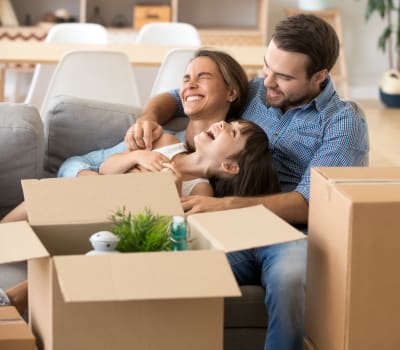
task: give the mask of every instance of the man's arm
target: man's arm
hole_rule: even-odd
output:
[[[138,148],[151,150],[153,141],[157,140],[162,135],[162,129],[161,125],[167,122],[176,114],[177,110],[176,100],[175,100],[174,96],[169,93],[162,93],[152,98],[147,102],[138,118],[137,117],[136,123],[129,128],[125,136],[125,142],[129,150],[139,149]]]
[[[286,221],[292,224],[306,224],[308,217],[308,204],[302,195],[297,192],[288,192],[264,196],[256,197],[229,197],[217,198],[201,196],[196,196],[182,197],[181,201],[184,211],[188,214],[192,214],[198,212],[214,211],[239,208],[261,204],[279,216]]]

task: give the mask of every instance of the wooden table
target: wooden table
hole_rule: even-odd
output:
[[[0,64],[12,63],[29,64],[53,64],[58,63],[63,56],[68,52],[75,50],[88,50],[115,51],[124,52],[129,58],[132,65],[143,66],[159,66],[166,54],[172,47],[166,46],[151,46],[135,44],[113,44],[99,45],[77,44],[52,44],[39,41],[37,42],[0,42]],[[220,46],[215,48],[228,52],[247,70],[256,70],[262,68],[265,50],[265,46]],[[0,72],[0,101],[4,101],[4,66]]]

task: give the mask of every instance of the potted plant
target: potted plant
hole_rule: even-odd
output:
[[[167,251],[172,250],[173,243],[170,238],[171,232],[171,217],[153,214],[150,209],[145,208],[144,212],[134,215],[124,209],[117,210],[111,217],[113,224],[111,231],[119,238],[119,241],[116,249],[121,252],[139,252],[162,251]]]
[[[400,107],[400,0],[395,1],[391,0],[368,0],[366,6],[365,17],[367,21],[374,13],[378,13],[382,19],[386,19],[386,25],[378,40],[378,46],[383,52],[387,52],[388,56],[389,70],[386,71],[383,76],[380,83],[379,90],[381,99],[386,106],[391,107]]]

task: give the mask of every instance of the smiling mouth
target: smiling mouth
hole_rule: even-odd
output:
[[[206,134],[213,140],[215,140],[215,136],[214,135],[211,131],[207,131]]]
[[[186,103],[187,102],[197,101],[203,98],[202,96],[198,95],[189,95],[191,96],[187,96],[185,99]]]

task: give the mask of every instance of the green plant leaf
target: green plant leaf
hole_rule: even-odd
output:
[[[151,251],[163,251],[172,249],[172,242],[170,239],[170,234],[171,218],[166,216],[155,215],[147,208],[145,208],[144,212],[134,215],[126,211],[125,207],[117,210],[111,217],[113,223],[112,232],[117,235],[120,239],[117,249],[122,252],[137,252],[142,251],[146,252]]]

